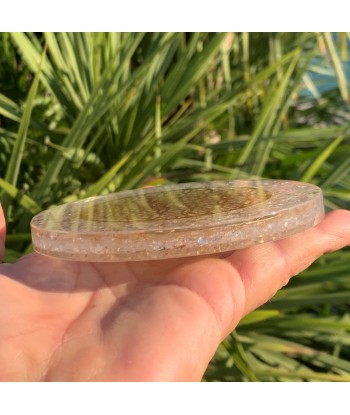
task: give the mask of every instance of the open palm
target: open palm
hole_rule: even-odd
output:
[[[322,254],[350,244],[350,211],[333,211],[317,227],[277,242],[264,244],[225,254],[223,258],[203,257],[171,260],[117,263],[82,263],[57,260],[34,253],[23,257],[16,264],[0,264],[0,380],[101,381],[175,381],[200,380],[219,343],[233,330],[243,316],[268,300],[295,275],[307,267]],[[0,219],[0,240],[5,231]]]

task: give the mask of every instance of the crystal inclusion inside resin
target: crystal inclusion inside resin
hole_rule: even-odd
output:
[[[261,181],[241,181],[198,183],[140,189],[91,198],[54,207],[36,215],[31,222],[34,248],[39,252],[68,260],[88,261],[136,261],[148,259],[160,259],[209,254],[234,250],[260,243],[283,238],[309,228],[320,222],[324,215],[323,199],[321,190],[312,185],[296,182],[267,180]]]
[[[254,187],[238,187],[236,188],[197,188],[166,191],[139,193],[109,200],[97,199],[92,203],[79,205],[69,213],[74,216],[85,221],[110,222],[123,224],[132,223],[135,225],[143,223],[154,222],[158,220],[182,220],[208,216],[219,217],[230,212],[249,207],[268,200],[272,194],[262,188]]]

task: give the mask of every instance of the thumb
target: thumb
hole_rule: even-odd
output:
[[[3,210],[0,203],[0,262],[2,261],[4,254],[5,250],[4,243],[5,243],[6,227],[4,215]]]

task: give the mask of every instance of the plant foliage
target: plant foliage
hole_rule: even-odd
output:
[[[154,184],[256,177],[310,181],[323,189],[327,209],[350,208],[350,191],[349,34],[343,33],[1,33],[0,38],[0,193],[8,223],[7,261],[12,261],[31,249],[29,223],[33,214],[50,206],[91,196]],[[246,317],[235,331],[222,343],[206,374],[206,380],[259,381],[338,381],[350,379],[350,258],[348,249],[324,257],[285,288],[268,304]]]

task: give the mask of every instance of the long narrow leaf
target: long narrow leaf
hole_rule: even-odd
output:
[[[26,101],[25,108],[19,127],[17,136],[8,165],[6,172],[5,179],[11,186],[16,186],[20,169],[22,159],[27,136],[28,129],[30,124],[31,115],[35,98],[39,84],[39,81],[41,73],[41,66],[44,59],[46,51],[44,49],[38,71],[35,76]],[[2,202],[4,211],[9,215],[10,203],[10,199],[8,195],[5,195]]]
[[[0,179],[0,188],[2,188],[4,192],[8,195],[8,197],[16,200],[19,204],[21,206],[27,210],[32,214],[36,214],[37,213],[41,210],[41,207],[32,199],[28,196],[21,193],[16,187],[9,183],[5,180],[1,178]]]
[[[335,70],[338,79],[339,85],[339,89],[343,99],[349,106],[350,104],[348,85],[347,80],[344,71],[344,69],[339,58],[331,33],[328,32],[324,34],[324,38],[328,48]]]

